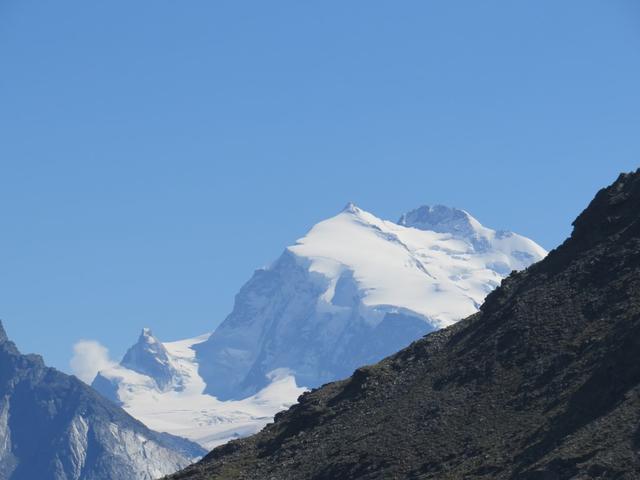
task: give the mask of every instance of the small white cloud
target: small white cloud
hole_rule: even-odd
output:
[[[70,361],[70,366],[73,373],[85,383],[90,384],[93,380],[98,372],[112,366],[116,363],[109,359],[109,353],[108,349],[98,342],[93,340],[80,340],[74,344],[73,348],[74,354]]]

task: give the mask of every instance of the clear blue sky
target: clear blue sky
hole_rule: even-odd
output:
[[[420,204],[442,203],[467,209],[487,226],[515,230],[552,249],[570,232],[570,223],[599,187],[611,182],[619,172],[640,166],[640,1],[623,1],[334,1],[68,1],[0,0],[0,315],[21,350],[42,353],[49,364],[67,370],[73,342],[81,338],[99,339],[118,357],[136,338],[141,326],[151,326],[161,339],[170,340],[212,330],[230,311],[235,293],[257,267],[267,264],[314,223],[338,212],[348,200],[389,220]]]

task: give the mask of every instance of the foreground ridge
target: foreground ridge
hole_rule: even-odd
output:
[[[380,363],[358,369],[351,377],[302,395],[299,404],[282,413],[259,434],[219,447],[197,464],[176,475],[171,479],[262,479],[487,478],[535,480],[542,479],[597,478],[631,479],[640,477],[640,364],[637,360],[640,349],[640,171],[621,175],[613,185],[599,192],[586,210],[575,221],[572,236],[543,260],[524,271],[511,275],[488,297],[478,313],[450,327],[427,336]]]

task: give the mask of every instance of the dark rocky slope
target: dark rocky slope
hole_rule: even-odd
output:
[[[203,452],[199,446],[183,439],[151,431],[118,407],[102,397],[78,379],[46,366],[38,355],[22,355],[8,338],[0,323],[0,479],[23,480],[121,480],[158,478],[185,466]]]
[[[544,260],[522,272],[510,276],[487,299],[480,312],[447,329],[429,335],[376,365],[359,368],[350,379],[326,385],[301,397],[300,403],[278,417],[258,435],[217,448],[202,461],[171,479],[368,479],[393,478],[554,480],[559,479],[640,479],[640,171],[620,176],[612,186],[599,192],[586,210],[575,221],[572,236]]]

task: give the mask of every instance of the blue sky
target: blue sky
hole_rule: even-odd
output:
[[[640,8],[637,1],[465,1],[347,2],[117,1],[108,2],[0,0],[0,316],[21,350],[42,353],[48,363],[67,371],[73,343],[81,338],[99,339],[117,358],[147,325],[162,339],[171,340],[212,330],[231,309],[234,295],[256,268],[269,263],[314,223],[338,212],[349,200],[389,220],[421,204],[442,203],[467,209],[487,226],[517,231],[552,249],[570,233],[570,223],[598,189],[640,164]]]

